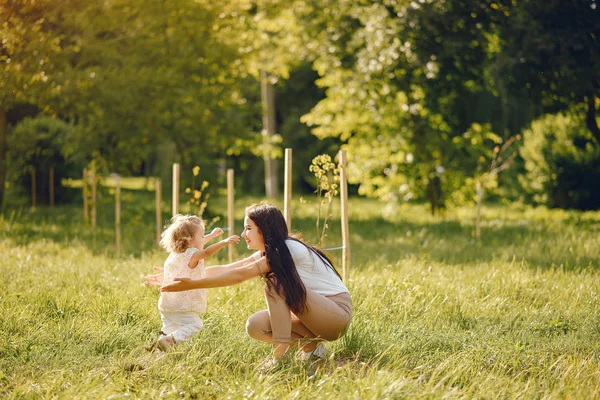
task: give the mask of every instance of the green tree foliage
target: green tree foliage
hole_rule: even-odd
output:
[[[8,146],[11,150],[9,154],[8,162],[11,167],[10,181],[19,183],[30,197],[31,179],[31,171],[35,169],[38,203],[48,203],[49,181],[49,170],[54,168],[54,195],[57,202],[71,200],[69,191],[60,184],[61,179],[76,175],[82,172],[74,167],[76,166],[64,159],[63,149],[68,147],[73,138],[78,135],[76,127],[61,120],[43,114],[34,118],[28,117],[21,121],[13,130],[9,136]]]
[[[600,207],[600,193],[597,188],[600,181],[600,149],[596,144],[594,138],[582,121],[584,113],[579,109],[574,109],[569,113],[560,113],[553,115],[548,114],[533,122],[530,129],[524,131],[524,141],[521,151],[521,155],[525,162],[526,173],[520,178],[524,181],[524,187],[529,188],[529,193],[535,202],[553,207],[585,209],[596,209]]]
[[[525,87],[530,99],[543,105],[548,110],[564,109],[573,104],[586,104],[579,110],[585,117],[585,125],[600,147],[600,131],[596,118],[597,105],[594,98],[600,97],[600,6],[596,0],[553,0],[541,2],[533,0],[520,0],[516,1],[499,1],[491,5],[499,12],[494,13],[495,30],[499,33],[499,58],[503,61],[499,71],[509,78],[504,80],[513,88]]]
[[[323,90],[314,84],[319,75],[312,69],[311,63],[305,62],[290,70],[290,77],[286,80],[281,80],[276,87],[276,103],[278,119],[277,123],[279,132],[282,137],[282,147],[293,148],[293,172],[294,186],[296,191],[313,192],[316,188],[313,175],[307,167],[316,154],[336,154],[340,146],[339,140],[335,138],[318,138],[310,133],[310,128],[305,124],[301,122],[302,115],[308,113],[314,105],[325,97]]]
[[[75,114],[90,134],[86,135],[85,152],[89,153],[91,149],[101,149],[102,157],[109,159],[116,169],[134,170],[139,163],[169,144],[175,145],[177,160],[191,165],[196,157],[222,155],[233,137],[243,137],[246,131],[243,114],[246,103],[241,87],[239,62],[236,49],[229,48],[219,41],[219,8],[209,2],[187,1],[182,4],[152,1],[135,4],[127,0],[106,3],[91,2],[81,17],[81,35],[77,38],[79,51],[75,56],[79,82],[87,82],[83,87],[78,88],[67,109],[76,110]]]
[[[485,7],[480,13],[472,12],[476,2],[415,2],[390,0],[378,3],[366,2],[330,2],[322,6],[321,19],[315,17],[316,2],[305,14],[307,20],[314,21],[312,27],[325,26],[310,45],[316,49],[315,67],[322,77],[317,83],[326,88],[326,97],[303,119],[318,137],[338,137],[345,142],[351,156],[349,180],[360,185],[359,193],[395,200],[401,198],[407,200],[426,196],[427,186],[443,170],[447,181],[459,180],[473,173],[473,159],[469,153],[479,153],[492,143],[469,137],[465,146],[465,134],[473,122],[489,122],[475,113],[464,115],[460,111],[469,108],[469,96],[483,91],[490,85],[485,73],[489,63],[487,55],[489,37],[483,28],[489,21]]]
[[[587,102],[587,127],[595,137],[594,99],[597,94],[597,75],[600,68],[598,37],[600,20],[594,1],[558,2],[542,3],[530,1],[490,2],[459,0],[442,2],[390,0],[381,2],[297,2],[297,12],[317,33],[306,39],[315,52],[315,67],[322,77],[318,82],[326,91],[326,97],[303,119],[318,137],[338,137],[346,143],[354,165],[349,167],[349,180],[362,185],[359,192],[393,200],[423,197],[443,166],[443,189],[453,194],[472,182],[480,159],[489,164],[490,157],[484,154],[520,131],[527,123],[544,112],[563,108],[568,104]],[[491,134],[484,137],[471,136],[472,127],[488,125]],[[554,30],[557,26],[566,33],[557,38]]]
[[[49,111],[48,101],[51,97],[61,92],[61,88],[55,81],[56,74],[67,69],[68,65],[64,63],[62,39],[65,32],[53,16],[72,6],[71,1],[57,2],[47,0],[31,1],[16,1],[8,0],[0,2],[0,206],[3,200],[8,163],[7,158],[8,124],[7,113],[22,103],[36,104],[42,109]]]
[[[261,108],[246,97],[254,91],[255,82],[248,78],[246,66],[241,62],[239,48],[227,46],[224,40],[222,6],[206,1],[187,1],[177,4],[148,0],[141,2],[118,0],[109,2],[9,2],[2,5],[2,17],[7,16],[3,29],[4,39],[2,47],[3,98],[0,111],[10,111],[20,102],[30,103],[79,127],[61,150],[65,157],[84,165],[92,159],[102,159],[110,171],[131,172],[140,171],[143,162],[158,165],[162,159],[181,162],[184,166],[198,163],[197,159],[210,160],[224,156],[232,141],[250,137],[253,131],[251,124]],[[0,145],[5,150],[7,128],[4,122]]]
[[[505,1],[457,0],[438,1],[382,0],[277,0],[213,2],[206,0],[184,0],[176,3],[153,0],[110,0],[21,1],[7,0],[0,3],[0,202],[3,194],[7,155],[8,132],[6,115],[27,104],[76,126],[60,150],[65,159],[83,165],[98,159],[111,172],[166,175],[170,162],[180,162],[184,171],[197,164],[211,177],[228,164],[241,172],[246,191],[261,187],[263,172],[257,157],[267,151],[273,156],[281,153],[281,146],[292,146],[295,150],[295,169],[302,172],[316,153],[333,153],[341,143],[349,150],[349,178],[360,193],[394,201],[443,197],[458,203],[472,201],[473,184],[493,157],[493,151],[539,116],[570,108],[583,114],[580,121],[599,144],[596,116],[600,65],[599,52],[600,19],[596,0]],[[265,70],[275,88],[278,133],[266,144],[261,137],[260,72]],[[311,179],[306,171],[299,181],[311,187]]]

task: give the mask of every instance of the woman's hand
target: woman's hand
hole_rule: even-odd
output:
[[[163,284],[164,272],[163,274],[164,269],[156,266],[153,266],[154,270],[158,271],[160,273],[153,275],[143,276],[142,278],[144,282],[143,283],[147,285],[157,286],[161,286]]]
[[[189,278],[174,278],[174,282],[168,285],[166,285],[160,288],[160,292],[176,292],[189,290],[198,288],[194,284],[195,281]]]

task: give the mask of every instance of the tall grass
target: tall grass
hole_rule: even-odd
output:
[[[352,326],[344,338],[331,344],[331,357],[323,362],[305,364],[294,360],[271,372],[261,372],[257,366],[270,354],[270,348],[249,338],[243,330],[246,317],[265,307],[259,279],[234,287],[210,290],[204,330],[190,342],[164,355],[146,352],[145,347],[161,326],[156,306],[158,291],[140,285],[140,276],[163,262],[165,255],[155,245],[152,195],[123,191],[123,257],[115,258],[112,205],[107,201],[99,210],[99,227],[94,231],[83,222],[81,210],[69,208],[6,211],[0,218],[0,397],[13,398],[338,398],[600,398],[600,277],[600,213],[582,213],[520,207],[489,207],[485,209],[482,239],[474,240],[474,211],[469,209],[450,210],[444,218],[432,218],[422,206],[404,206],[387,213],[378,202],[354,198],[350,204],[352,265],[349,284],[355,310]],[[316,205],[294,202],[293,229],[302,232],[307,240],[317,242]],[[335,209],[324,247],[340,246],[338,213]],[[242,221],[244,207],[256,199],[243,198],[236,203],[236,221]],[[210,201],[212,214],[223,214],[226,204],[218,198]],[[226,251],[206,264],[222,262]],[[239,255],[249,254],[242,244],[236,250]],[[329,252],[339,264],[339,252]]]

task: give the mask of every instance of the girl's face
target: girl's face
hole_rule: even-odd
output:
[[[245,240],[247,245],[247,249],[255,250],[264,251],[265,249],[264,239],[262,234],[259,229],[253,221],[247,216],[245,216],[244,221],[244,229],[241,235]]]
[[[191,243],[192,247],[194,247],[198,249],[203,249],[204,247],[205,241],[204,237],[205,231],[204,227],[200,226],[199,226],[193,238]]]

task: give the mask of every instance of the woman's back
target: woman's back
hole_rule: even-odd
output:
[[[347,288],[331,266],[317,254],[299,241],[292,239],[287,239],[286,244],[290,252],[298,273],[305,287],[318,293],[327,296],[348,292]]]

